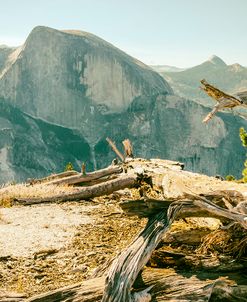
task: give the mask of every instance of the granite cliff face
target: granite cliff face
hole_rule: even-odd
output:
[[[13,51],[14,53],[15,48],[12,48],[5,45],[0,45],[0,73],[1,75],[1,71],[6,67],[6,63],[8,59],[8,57]]]
[[[168,83],[157,73],[142,63],[94,35],[83,32],[71,31],[59,31],[44,27],[37,27],[31,33],[23,46],[12,50],[4,57],[0,74],[0,96],[2,100],[2,106],[9,106],[10,110],[17,112],[24,124],[20,125],[6,111],[2,111],[0,127],[1,138],[1,171],[6,171],[7,175],[1,182],[14,178],[23,179],[28,176],[35,177],[62,170],[66,163],[70,161],[79,166],[82,161],[86,162],[88,170],[105,166],[110,163],[114,155],[104,139],[109,136],[120,146],[121,140],[128,138],[132,140],[136,156],[164,158],[183,161],[189,169],[211,175],[218,174],[225,175],[231,173],[239,176],[245,156],[245,151],[238,138],[238,128],[244,124],[240,118],[224,115],[216,118],[207,126],[201,123],[203,117],[210,110],[194,102],[175,96]],[[9,134],[5,138],[6,127]]]
[[[12,101],[14,105],[33,115],[65,126],[79,128],[84,117],[82,113],[86,107],[94,106],[94,110],[99,110],[107,112],[120,112],[128,108],[133,99],[142,95],[150,95],[162,92],[171,92],[170,86],[156,73],[147,66],[131,57],[103,40],[89,33],[72,31],[59,31],[44,27],[36,27],[31,33],[23,46],[17,49],[11,54],[8,66],[2,71],[1,80],[1,96]]]
[[[72,162],[76,169],[80,169],[81,162],[87,161],[89,166],[93,167],[90,161],[90,149],[88,144],[78,132],[73,130],[50,124],[38,119],[29,116],[1,99],[0,100],[0,183],[4,183],[14,181],[23,181],[28,178],[39,177],[48,174],[54,173],[54,171],[63,171],[66,163]]]
[[[139,98],[132,103],[128,110],[120,115],[116,115],[108,116],[110,126],[106,129],[109,136],[114,138],[120,148],[121,146],[120,141],[127,137],[131,139],[134,143],[135,155],[140,157],[153,158],[164,158],[174,160],[178,160],[185,163],[186,169],[211,175],[221,174],[225,176],[231,173],[240,178],[245,156],[245,150],[242,146],[238,135],[240,127],[246,126],[246,121],[228,114],[221,113],[216,117],[207,125],[202,124],[202,119],[208,112],[209,109],[193,101],[189,101],[180,97],[174,96],[169,96],[159,95],[152,98]],[[104,165],[105,158],[108,158],[108,163],[114,155],[109,149],[103,137],[95,147],[96,159],[99,164]]]

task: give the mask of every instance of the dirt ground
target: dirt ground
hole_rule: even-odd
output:
[[[115,200],[110,197],[104,197],[90,202],[41,205],[22,207],[0,208],[0,291],[26,293],[28,296],[83,281],[105,262],[111,259],[127,245],[144,225],[146,220],[127,217],[122,213]]]

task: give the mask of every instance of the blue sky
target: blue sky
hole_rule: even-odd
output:
[[[79,29],[93,33],[108,41],[147,64],[163,64],[187,67],[199,64],[215,53],[229,64],[237,62],[247,67],[247,0],[131,0],[29,0],[0,0],[0,44],[17,45],[23,43],[34,26],[41,25],[49,26],[58,29]]]

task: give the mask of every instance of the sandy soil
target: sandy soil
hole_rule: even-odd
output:
[[[95,270],[113,257],[132,241],[137,232],[144,226],[145,220],[127,217],[122,213],[115,200],[110,197],[104,197],[91,202],[38,205],[23,207],[0,208],[0,291],[24,293],[28,296],[82,281],[93,274]]]
[[[51,204],[49,205],[41,205],[29,207],[18,207],[4,208],[0,209],[1,224],[0,231],[0,257],[9,256],[19,257],[20,256],[27,257],[41,250],[55,249],[58,250],[62,248],[65,244],[71,241],[75,234],[78,226],[94,222],[88,215],[87,212],[94,210],[97,206],[70,205],[70,206],[62,204]]]

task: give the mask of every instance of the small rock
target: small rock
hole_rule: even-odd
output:
[[[74,267],[75,268],[71,271],[74,273],[78,273],[76,272],[82,273],[87,271],[88,270],[88,266],[84,264],[82,265],[81,265]]]

